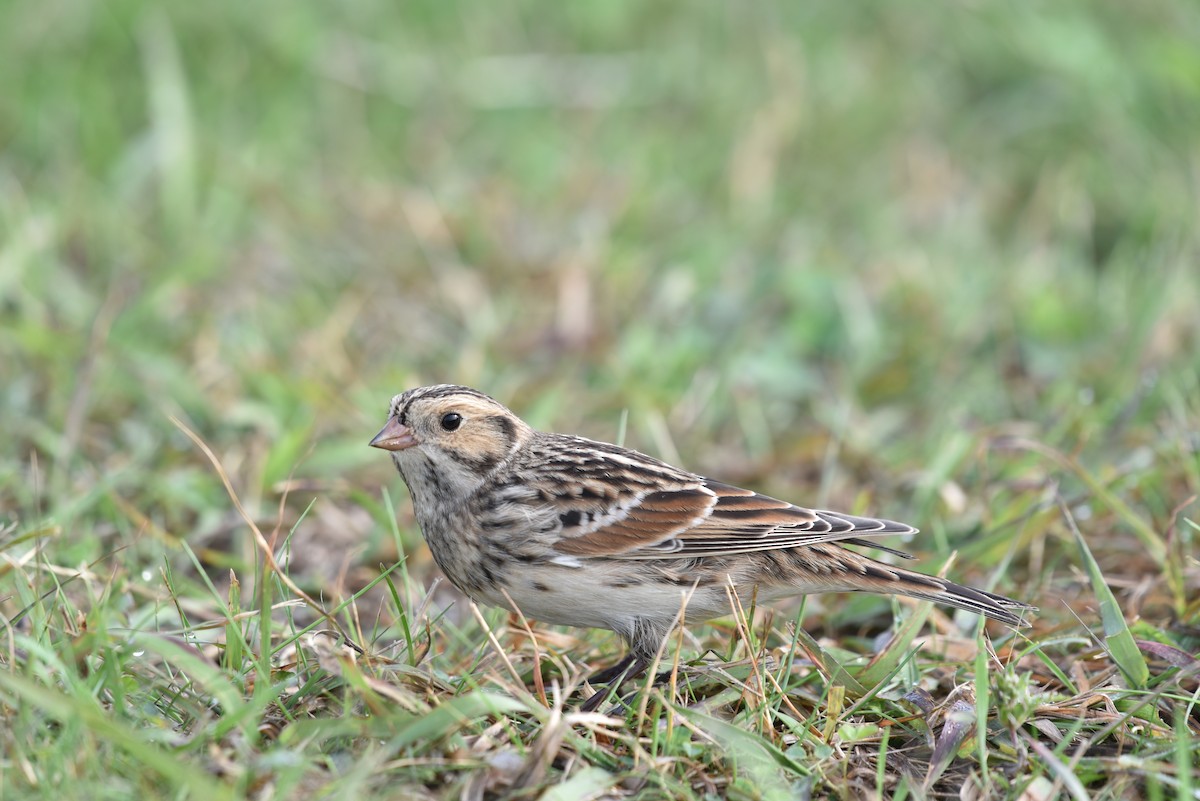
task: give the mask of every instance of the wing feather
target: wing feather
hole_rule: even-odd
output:
[[[554,549],[566,555],[637,559],[684,558],[725,555],[802,547],[829,542],[876,548],[907,558],[908,554],[873,543],[869,538],[886,535],[915,533],[917,529],[899,522],[800,507],[775,498],[697,476],[693,482],[682,482],[665,491],[626,493],[612,500],[608,507],[600,511],[591,500],[583,510],[577,498],[561,496],[555,500],[562,509],[563,532]]]

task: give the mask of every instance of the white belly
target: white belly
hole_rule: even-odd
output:
[[[687,620],[702,621],[730,613],[728,597],[724,587],[691,588],[629,574],[553,565],[530,566],[505,588],[516,607],[527,618],[552,624],[628,631],[630,621],[647,618],[667,626],[685,607]],[[487,599],[495,605],[511,609],[510,604],[501,596]]]

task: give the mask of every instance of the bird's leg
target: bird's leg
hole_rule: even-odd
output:
[[[591,712],[596,710],[604,700],[626,680],[642,676],[651,663],[653,658],[631,653],[613,668],[600,672],[604,674],[605,686],[590,697],[580,707],[580,712]],[[611,676],[615,668],[622,669]]]
[[[652,685],[656,687],[661,687],[669,684],[671,680],[672,676],[675,672],[674,670],[666,670],[656,675],[653,681]]]
[[[588,683],[595,685],[607,684],[622,674],[635,660],[636,658],[631,652],[619,661],[610,667],[599,671],[588,677]]]
[[[627,630],[619,632],[628,646],[628,655],[612,667],[593,676],[590,680],[593,684],[604,682],[607,686],[586,700],[579,710],[586,712],[594,711],[605,699],[625,681],[642,676],[654,661],[669,629],[645,618],[637,618]]]

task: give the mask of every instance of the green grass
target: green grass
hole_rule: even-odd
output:
[[[957,797],[964,783],[984,798],[1200,798],[1200,547],[1200,234],[1200,14],[1193,3],[903,4],[379,3],[16,2],[0,9],[0,541],[0,798],[626,798]],[[866,596],[817,598],[691,628],[662,657],[675,685],[637,692],[626,715],[580,715],[573,689],[620,650],[612,634],[558,629],[472,608],[437,576],[390,461],[367,447],[394,392],[440,380],[488,390],[537,426],[615,440],[781,497],[914,521],[922,566],[1041,606],[1032,630],[978,632],[973,618]]]

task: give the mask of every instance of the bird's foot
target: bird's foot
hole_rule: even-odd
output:
[[[645,672],[651,660],[628,656],[612,667],[601,671],[589,678],[589,684],[604,685],[580,705],[580,712],[593,712],[607,699],[614,696],[615,692],[626,680],[638,678]],[[661,686],[669,684],[673,671],[669,670],[656,674],[651,686]],[[617,712],[628,708],[636,692],[623,698],[619,698],[612,711]]]

